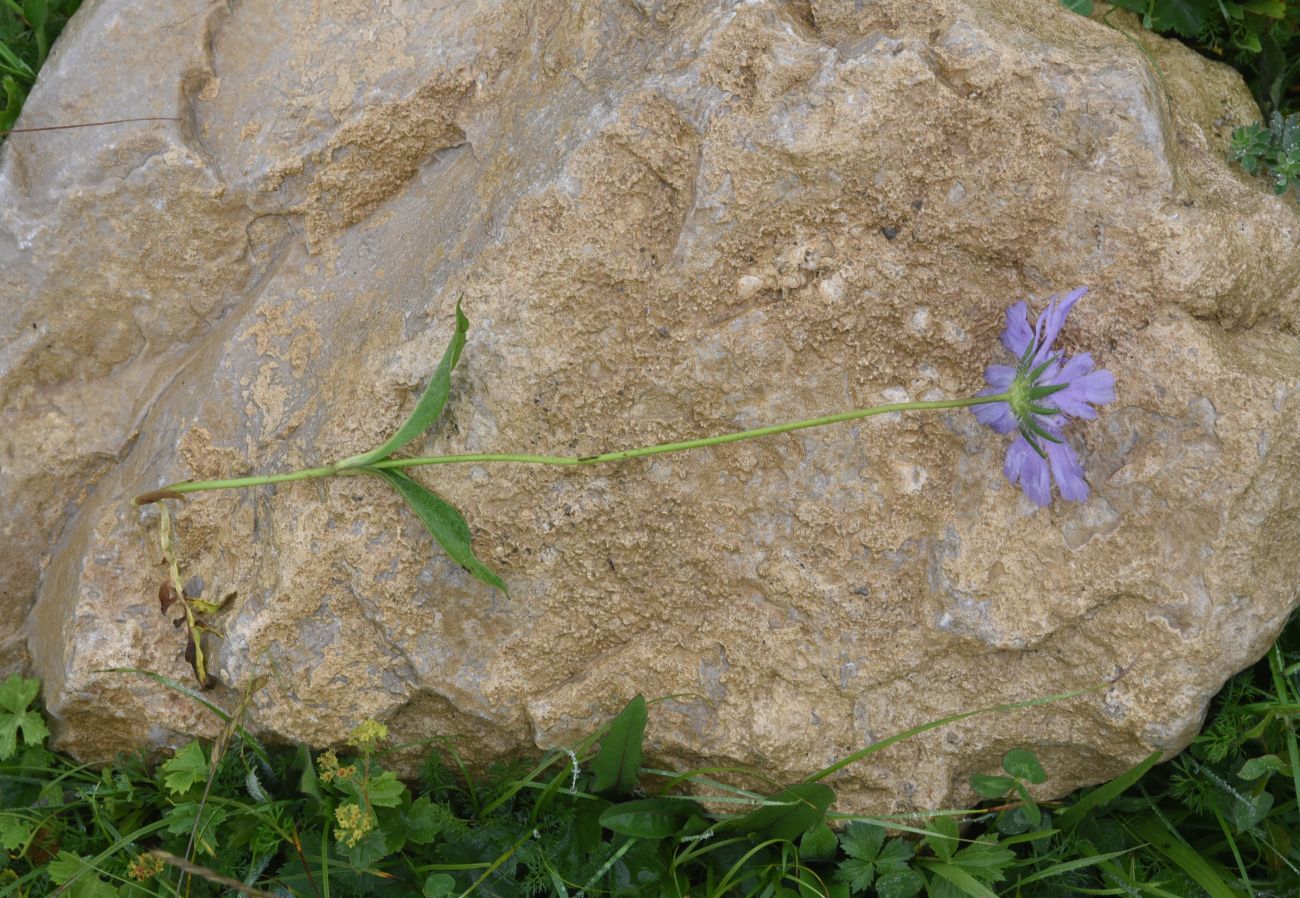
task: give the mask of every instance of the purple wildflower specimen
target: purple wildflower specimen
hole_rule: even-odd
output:
[[[1069,418],[1092,419],[1098,415],[1094,407],[1114,400],[1114,376],[1105,369],[1096,370],[1089,352],[1069,358],[1051,348],[1073,304],[1087,292],[1084,286],[1054,300],[1031,328],[1027,304],[1021,300],[1006,311],[1007,324],[1000,341],[1018,360],[1016,365],[990,365],[984,373],[989,387],[976,395],[1010,394],[1009,400],[971,407],[977,419],[1002,434],[1019,431],[1007,452],[1003,470],[1010,483],[1019,483],[1028,497],[1039,506],[1047,506],[1051,499],[1049,465],[1063,499],[1082,502],[1090,492],[1074,449],[1062,438],[1062,428]]]

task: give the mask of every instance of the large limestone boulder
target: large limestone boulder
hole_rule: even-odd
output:
[[[177,120],[14,136],[0,152],[0,264],[4,265],[0,607],[3,665],[39,673],[61,746],[87,758],[178,741],[215,725],[198,706],[122,666],[188,679],[182,639],[158,610],[157,510],[129,507],[130,496],[178,479],[282,470],[332,461],[378,444],[407,412],[448,338],[457,294],[474,322],[443,423],[417,450],[589,453],[912,398],[963,395],[980,387],[1009,303],[1090,284],[1062,339],[1116,373],[1119,399],[1097,421],[1070,429],[1094,491],[1090,501],[1039,510],[1001,477],[1006,441],[963,412],[873,421],[604,468],[445,467],[419,475],[467,512],[478,553],[511,584],[509,599],[474,581],[442,554],[384,484],[359,478],[199,496],[176,511],[182,567],[209,595],[238,591],[212,650],[219,702],[265,673],[249,722],[269,735],[326,745],[367,716],[386,720],[399,737],[453,736],[476,759],[573,741],[639,691],[653,698],[651,754],[660,764],[741,763],[792,780],[895,731],[958,711],[1117,681],[1083,700],[969,721],[904,743],[838,778],[843,807],[935,806],[960,799],[963,780],[1018,745],[1042,755],[1057,793],[1113,774],[1151,750],[1183,747],[1224,678],[1261,655],[1298,599],[1294,560],[1300,550],[1300,216],[1225,162],[1227,131],[1258,114],[1234,73],[1145,34],[1150,59],[1119,32],[1039,0],[638,0],[283,3],[99,0],[74,19],[26,107],[24,127],[153,115]]]

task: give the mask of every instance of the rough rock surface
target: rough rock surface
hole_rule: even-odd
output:
[[[445,468],[420,475],[468,513],[479,553],[510,582],[509,600],[466,578],[382,484],[355,479],[200,496],[178,511],[183,568],[211,593],[239,591],[214,654],[221,701],[266,672],[251,721],[267,733],[326,745],[367,716],[387,720],[399,737],[449,734],[479,758],[574,740],[639,691],[653,698],[650,749],[660,764],[734,763],[798,778],[886,734],[960,710],[1121,680],[1089,699],[969,721],[902,744],[839,778],[843,807],[941,806],[1012,745],[1036,749],[1060,791],[1113,774],[1150,750],[1182,747],[1223,679],[1261,654],[1298,598],[1294,562],[1300,546],[1300,215],[1224,161],[1229,128],[1258,115],[1236,75],[1176,45],[1144,35],[1168,83],[1120,33],[1039,0],[586,0],[278,3],[99,0],[77,15],[32,94],[23,127],[158,114],[178,120],[13,136],[0,153],[0,262],[6,274],[0,377],[0,622],[0,665],[39,673],[61,746],[87,758],[212,730],[203,711],[142,677],[99,671],[129,666],[187,679],[177,634],[157,610],[156,511],[128,508],[129,496],[177,479],[276,470],[330,461],[377,445],[406,413],[446,342],[457,293],[474,323],[442,427],[416,450],[592,453],[913,397],[958,396],[979,387],[1009,301],[1092,284],[1063,338],[1116,373],[1120,397],[1097,422],[1071,429],[1095,492],[1090,502],[1038,511],[1001,477],[1005,441],[963,413],[868,422],[603,469]]]

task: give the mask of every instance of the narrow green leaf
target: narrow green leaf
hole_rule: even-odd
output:
[[[726,821],[720,828],[759,835],[764,838],[794,842],[806,831],[824,821],[826,813],[835,798],[834,791],[823,783],[797,783],[770,797],[769,803],[748,814]]]
[[[34,79],[35,74],[29,65],[19,57],[6,45],[0,40],[0,59],[11,72],[30,81]]]
[[[626,794],[635,787],[643,757],[642,744],[648,716],[647,706],[644,697],[638,693],[611,723],[607,735],[601,740],[600,749],[592,765],[595,776],[593,791],[599,793]]]
[[[961,892],[974,898],[998,898],[997,894],[965,870],[951,864],[931,861],[925,863],[926,868],[949,882]]]
[[[607,808],[600,814],[599,821],[603,827],[621,835],[654,840],[665,839],[676,835],[693,815],[700,811],[699,805],[692,801],[667,798],[651,798],[617,804]]]
[[[466,341],[468,321],[462,310],[458,299],[456,307],[456,327],[455,332],[415,409],[392,437],[380,446],[368,452],[345,459],[335,464],[338,469],[362,467],[387,458],[423,432],[439,418],[449,395],[451,374],[459,359]]]
[[[397,490],[446,553],[478,580],[508,594],[505,584],[497,574],[477,559],[472,550],[472,535],[465,519],[456,508],[400,471],[392,469],[369,470],[369,472],[388,480]]]
[[[43,31],[48,17],[48,5],[46,0],[23,0],[23,11],[28,23],[34,31]]]
[[[1093,5],[1092,0],[1061,0],[1061,5],[1071,11],[1084,16],[1091,16],[1093,9]]]
[[[1135,829],[1137,833],[1205,890],[1213,898],[1237,898],[1237,894],[1199,853],[1184,842],[1174,837],[1156,817],[1152,816],[1142,821]]]
[[[1156,751],[1121,775],[1084,795],[1078,802],[1056,814],[1055,823],[1063,830],[1068,830],[1080,823],[1091,810],[1106,804],[1118,797],[1146,774],[1161,758],[1162,752]]]
[[[1039,881],[1061,875],[1068,872],[1104,863],[1134,851],[1136,847],[1103,854],[1077,858],[1073,860],[1058,863],[1016,881],[1014,885],[1018,889],[1033,882]]]
[[[19,83],[11,75],[4,75],[0,81],[0,85],[5,93],[6,101],[4,108],[0,112],[0,130],[7,131],[12,128],[20,113],[26,98],[25,92]]]

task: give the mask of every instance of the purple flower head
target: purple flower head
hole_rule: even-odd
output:
[[[1068,358],[1052,347],[1072,306],[1088,289],[1082,286],[1062,298],[1055,298],[1033,326],[1029,325],[1027,304],[1021,300],[1006,311],[1007,324],[1000,341],[1019,361],[1014,365],[990,365],[984,373],[989,387],[976,394],[982,396],[1009,394],[1008,400],[971,407],[977,419],[1002,434],[1019,431],[1007,452],[1003,471],[1012,484],[1019,482],[1027,496],[1039,506],[1047,506],[1051,499],[1049,465],[1063,499],[1080,502],[1088,497],[1089,488],[1074,450],[1062,437],[1062,428],[1069,418],[1094,419],[1097,415],[1094,406],[1114,401],[1114,376],[1105,369],[1095,370],[1089,352]]]

